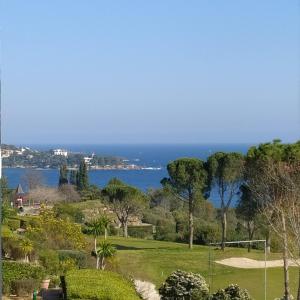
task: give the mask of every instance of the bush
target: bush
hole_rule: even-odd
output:
[[[82,211],[78,208],[71,205],[70,204],[60,203],[61,204],[56,204],[53,208],[55,215],[57,218],[68,219],[76,223],[83,223],[84,221],[84,215]]]
[[[224,289],[219,290],[215,293],[212,296],[211,300],[251,300],[251,296],[249,294],[247,290],[243,290],[237,285],[232,285],[234,284],[230,285]]]
[[[155,237],[156,240],[173,241],[175,241],[177,238],[176,230],[176,226],[175,222],[167,219],[163,219],[158,221],[157,222]]]
[[[12,281],[11,286],[11,291],[18,296],[24,297],[32,295],[35,289],[38,289],[40,285],[40,281],[37,279],[23,279],[21,280],[16,280]]]
[[[55,275],[58,273],[59,269],[59,258],[58,253],[54,250],[43,250],[39,252],[39,260],[40,264],[44,267],[47,273],[47,275]]]
[[[153,239],[153,226],[151,225],[147,225],[149,226],[128,226],[128,234],[130,237],[141,238]]]
[[[87,257],[85,253],[80,251],[68,250],[58,250],[58,256],[60,261],[64,261],[68,259],[70,259],[74,260],[78,268],[85,268],[87,263]]]
[[[32,265],[27,263],[12,262],[4,261],[3,264],[3,283],[4,291],[5,293],[9,293],[11,292],[12,284],[13,281],[24,279],[35,279],[42,280],[45,274],[45,271],[43,267],[39,266]]]
[[[74,270],[67,273],[66,279],[67,291],[69,299],[89,299],[98,300],[102,299],[109,300],[140,300],[134,288],[132,283],[120,275],[119,274],[107,271],[95,270],[87,270]]]
[[[16,219],[9,219],[7,222],[8,227],[12,230],[14,231],[18,229],[19,227],[20,229],[20,220]]]
[[[175,299],[182,300],[186,299],[195,300],[209,300],[209,289],[207,284],[204,278],[199,274],[177,270],[170,275],[166,280],[162,287],[160,287],[159,291],[162,300],[170,300]]]

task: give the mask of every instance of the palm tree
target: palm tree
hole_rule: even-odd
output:
[[[109,226],[111,222],[111,221],[107,215],[102,215],[99,219],[102,224],[104,231],[104,238],[106,241],[107,237],[107,234]]]
[[[101,242],[99,247],[97,249],[96,254],[100,259],[100,266],[101,270],[104,270],[106,265],[105,263],[105,259],[109,258],[114,256],[116,252],[116,248],[110,243],[106,241],[102,241],[104,242]]]
[[[32,252],[34,248],[32,242],[30,240],[26,239],[22,239],[19,246],[20,250],[21,250],[25,257],[25,262],[29,262],[29,256],[31,252]]]
[[[97,237],[100,236],[103,230],[103,226],[100,217],[99,219],[95,219],[91,221],[91,222],[87,224],[87,233],[91,235],[93,235],[94,239],[94,249],[95,255],[97,252]],[[99,258],[96,254],[96,267],[98,270],[99,266]]]

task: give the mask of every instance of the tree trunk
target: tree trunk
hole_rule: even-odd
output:
[[[104,231],[104,238],[106,241],[107,237],[107,228],[105,228]]]
[[[254,225],[252,229],[251,225],[251,221],[248,221],[247,223],[248,231],[248,235],[249,241],[250,241],[252,241],[254,233]],[[252,251],[251,250],[252,243],[250,242],[249,242],[248,245],[248,252]]]
[[[104,256],[101,256],[100,262],[100,266],[101,270],[104,270],[105,268],[105,260]]]
[[[128,222],[124,222],[123,225],[124,237],[127,238],[128,238]]]
[[[270,254],[271,252],[271,240],[269,230],[266,235],[266,240],[267,254]]]
[[[193,217],[193,200],[190,199],[189,204],[189,248],[192,249],[193,247],[193,234],[194,230]]]
[[[299,275],[298,280],[298,287],[297,300],[300,300],[300,265],[298,268],[298,277]]]
[[[284,271],[284,300],[290,300],[290,296],[289,279],[289,273],[288,250],[288,243],[287,238],[286,225],[284,213],[281,213],[282,226],[283,234],[283,253]]]
[[[97,240],[95,236],[94,241],[94,249],[96,257],[96,269],[100,268],[99,267],[99,259],[97,253]]]
[[[221,248],[224,252],[225,248],[225,244],[227,237],[227,217],[225,208],[222,208],[222,243]]]

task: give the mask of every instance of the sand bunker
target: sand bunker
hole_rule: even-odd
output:
[[[232,267],[247,269],[264,268],[265,266],[265,261],[261,261],[242,257],[234,257],[230,258],[216,261],[216,263]],[[283,260],[269,260],[271,261],[267,261],[266,266],[267,264],[267,268],[278,267],[282,267],[283,265]],[[296,262],[293,261],[289,261],[289,265],[292,266],[297,266]],[[299,266],[300,264],[300,259],[298,262]]]

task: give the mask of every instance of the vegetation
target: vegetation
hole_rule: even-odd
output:
[[[2,145],[2,149],[9,150],[13,151],[9,157],[3,157],[3,167],[14,167],[21,166],[29,168],[33,167],[36,168],[53,168],[58,169],[63,165],[67,165],[68,167],[77,168],[85,157],[89,155],[85,154],[81,154],[73,153],[69,152],[67,157],[59,155],[54,155],[52,150],[46,151],[39,151],[28,148],[19,148],[9,145]],[[123,159],[119,157],[113,156],[100,156],[94,155],[90,162],[92,166],[120,165],[124,165]]]
[[[102,293],[102,288],[93,290],[93,282],[100,280],[108,284],[100,271],[90,269],[78,271],[83,268],[91,268],[95,265],[90,253],[97,258],[96,268],[111,270],[128,277],[150,281],[160,286],[167,280],[161,291],[166,299],[177,293],[185,293],[192,299],[201,299],[207,295],[190,288],[189,281],[199,282],[200,277],[189,272],[202,274],[209,284],[210,293],[214,299],[250,299],[245,287],[255,299],[263,299],[263,271],[259,269],[240,269],[228,267],[215,263],[216,260],[233,257],[246,257],[260,260],[264,258],[264,248],[256,243],[249,244],[248,249],[225,247],[226,240],[267,239],[272,251],[267,255],[269,259],[283,259],[285,268],[268,268],[268,298],[272,300],[284,293],[283,300],[290,300],[298,288],[298,300],[300,296],[299,256],[300,250],[300,142],[293,144],[285,144],[275,141],[250,148],[246,156],[236,153],[215,153],[205,161],[187,158],[175,160],[168,165],[168,177],[162,180],[162,188],[145,193],[114,178],[102,190],[88,183],[87,167],[82,160],[79,172],[69,172],[64,162],[61,167],[59,184],[57,188],[44,187],[38,173],[33,171],[25,175],[30,191],[27,196],[31,204],[43,201],[47,206],[42,205],[38,215],[25,215],[10,207],[10,201],[14,196],[8,188],[5,179],[1,180],[3,198],[2,211],[2,254],[7,258],[25,263],[16,263],[21,275],[12,266],[5,280],[6,292],[16,290],[25,294],[23,276],[30,290],[42,276],[50,277],[56,282],[59,275],[80,274],[79,278],[91,275],[91,281],[80,291],[72,278],[71,283],[75,295],[86,299]],[[221,207],[214,207],[208,197],[219,197]],[[221,240],[221,249],[204,246]],[[41,265],[37,276],[33,268],[36,261]],[[289,267],[289,259],[295,263],[296,267]],[[129,282],[122,278],[124,284],[131,289]],[[119,227],[123,230],[123,237],[119,237]],[[132,236],[144,238],[135,240]],[[190,249],[185,248],[187,242]],[[173,273],[176,269],[182,271]]]
[[[111,206],[117,217],[123,229],[124,235],[126,237],[128,237],[128,224],[131,217],[135,217],[140,215],[143,208],[145,208],[147,204],[146,199],[142,193],[136,188],[125,184],[117,179],[112,179],[108,184],[103,190],[103,195],[107,197]]]
[[[159,291],[162,300],[180,299],[203,300],[209,300],[209,289],[207,284],[204,278],[199,274],[177,270],[170,275],[166,280],[164,284],[160,287]]]
[[[169,178],[162,179],[162,183],[166,188],[170,188],[179,199],[188,203],[189,219],[189,246],[191,249],[193,245],[194,233],[194,225],[193,214],[195,206],[195,202],[202,197],[206,187],[207,181],[207,173],[203,161],[197,159],[183,158],[170,163],[167,167]]]
[[[66,277],[67,291],[69,299],[89,299],[100,300],[104,299],[111,300],[139,300],[140,298],[136,293],[132,283],[120,275],[112,272],[107,271],[93,270],[75,270],[68,273]]]
[[[29,264],[25,263],[11,262],[3,261],[3,266],[2,264],[3,272],[3,291],[7,293],[8,293],[12,292],[13,282],[17,280],[30,279],[39,279],[39,280],[43,279],[45,272],[43,268],[42,267]]]

